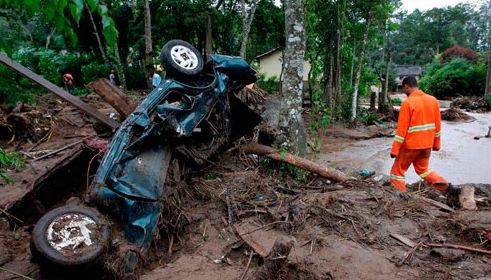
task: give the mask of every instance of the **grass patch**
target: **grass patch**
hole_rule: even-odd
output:
[[[15,170],[23,168],[26,166],[25,160],[21,154],[17,152],[12,152],[6,151],[0,148],[0,177],[6,184],[10,184],[14,183],[14,180],[8,175],[7,170]]]

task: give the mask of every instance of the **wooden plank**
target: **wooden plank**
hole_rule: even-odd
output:
[[[119,123],[110,118],[105,116],[99,111],[93,107],[86,103],[45,79],[41,76],[35,73],[23,66],[12,60],[4,54],[0,53],[0,62],[4,64],[8,67],[14,70],[20,74],[33,81],[42,87],[51,92],[70,104],[94,118],[103,124],[111,128],[117,128],[119,125]]]
[[[415,247],[417,244],[417,243],[406,237],[398,234],[392,233],[390,233],[390,236],[396,239],[407,246],[411,248]]]

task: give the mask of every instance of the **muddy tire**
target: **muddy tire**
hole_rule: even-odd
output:
[[[37,223],[34,228],[32,233],[31,250],[34,257],[39,259],[40,262],[50,264],[67,267],[80,267],[89,266],[96,263],[104,253],[109,244],[109,226],[104,222],[99,213],[95,210],[90,208],[79,206],[66,206],[54,209],[45,214]]]
[[[198,74],[202,71],[204,66],[204,62],[203,58],[197,49],[190,44],[184,41],[180,40],[172,40],[167,42],[162,49],[160,56],[161,63],[164,67],[166,74],[172,77],[193,76]]]

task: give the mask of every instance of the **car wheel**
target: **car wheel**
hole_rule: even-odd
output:
[[[79,206],[64,206],[52,210],[47,213],[38,221],[33,230],[32,235],[31,249],[33,256],[42,258],[41,261],[46,261],[51,264],[66,266],[83,266],[96,263],[105,251],[109,244],[109,226],[105,223],[96,210],[90,208]]]
[[[199,74],[203,70],[204,64],[203,58],[197,49],[190,44],[184,41],[180,40],[172,40],[167,42],[162,49],[160,56],[161,64],[165,67],[166,74],[170,74],[172,76],[191,76]]]

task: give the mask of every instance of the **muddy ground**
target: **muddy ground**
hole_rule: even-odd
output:
[[[460,211],[450,212],[434,206],[416,197],[418,195],[445,203],[445,198],[427,186],[414,185],[410,200],[403,199],[390,188],[368,178],[338,184],[319,177],[264,158],[240,153],[240,140],[219,157],[206,169],[189,173],[185,176],[170,176],[158,241],[153,244],[140,279],[288,279],[485,279],[491,275],[491,255],[463,250],[435,248],[435,244],[455,244],[491,251],[489,238],[491,223],[490,185],[478,185],[478,211],[468,212]],[[65,202],[71,196],[81,196],[94,167],[88,168],[90,160],[97,166],[96,152],[77,146],[42,163],[34,162],[23,171],[11,174],[17,181],[16,185],[0,186],[3,195],[20,189],[20,198],[13,203],[1,204],[3,211],[0,217],[0,279],[55,279],[50,270],[42,269],[31,260],[29,245],[33,224],[42,213]],[[279,237],[293,241],[293,247],[287,258],[278,256],[279,265],[265,276],[263,270],[272,246]],[[69,130],[70,125],[61,130],[57,138],[64,142],[47,141],[34,149],[54,149],[74,140],[65,136],[77,133],[81,135],[95,135],[92,123],[86,121],[83,126]],[[59,170],[51,174],[34,189],[28,189],[32,185],[35,169],[48,169],[60,165]],[[107,269],[98,272],[92,279],[109,279],[117,277],[118,273]],[[400,235],[415,243],[405,245],[390,235]],[[58,279],[76,278],[78,272],[72,272]],[[19,143],[18,149],[25,149],[34,143]],[[84,117],[76,116],[72,123]],[[73,155],[77,160],[66,160]]]

